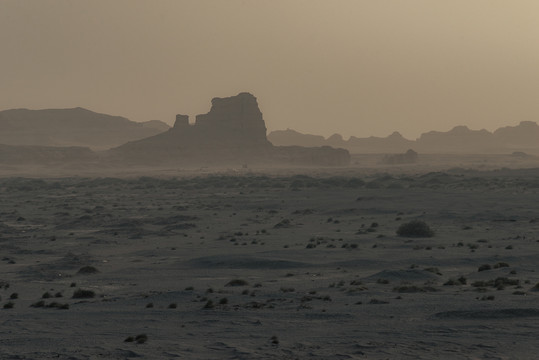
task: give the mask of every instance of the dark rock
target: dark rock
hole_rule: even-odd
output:
[[[382,163],[387,164],[395,165],[400,164],[412,164],[417,162],[418,157],[418,153],[411,149],[410,149],[403,154],[399,154],[387,155],[383,158]]]

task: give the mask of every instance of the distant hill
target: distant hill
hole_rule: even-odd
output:
[[[534,149],[539,147],[539,126],[536,122],[528,121],[524,121],[516,126],[508,126],[500,128],[494,131],[493,136],[497,143],[503,143],[505,147],[517,150],[528,149]]]
[[[315,143],[319,146],[332,146],[346,149],[350,152],[358,154],[379,153],[400,153],[412,149],[422,153],[453,153],[457,154],[476,153],[492,154],[497,153],[511,153],[517,151],[539,154],[539,126],[536,122],[524,121],[518,125],[503,127],[491,132],[484,129],[480,130],[472,130],[465,126],[457,126],[447,132],[431,131],[423,134],[416,140],[405,139],[400,133],[395,132],[387,137],[374,137],[360,138],[352,136],[346,141],[340,134],[334,134],[326,139],[322,136],[303,134],[294,130],[276,131],[269,133],[268,138],[274,145],[291,146],[309,143]]]
[[[160,121],[154,120],[143,123],[133,122],[124,117],[102,114],[78,107],[70,109],[52,109],[38,110],[16,109],[0,111],[0,144],[11,145],[49,146],[60,147],[73,146],[88,147],[98,151],[118,146],[132,140],[136,140],[155,135],[167,130],[170,126]]]
[[[0,164],[25,165],[31,164],[40,165],[55,165],[75,163],[86,163],[98,161],[97,155],[88,148],[80,147],[58,147],[38,146],[22,145],[16,146],[0,144]]]
[[[292,129],[274,131],[268,134],[268,140],[277,146],[329,146],[346,149],[353,153],[374,153],[397,152],[402,152],[407,150],[416,143],[410,140],[405,139],[402,135],[396,132],[385,138],[377,137],[360,138],[352,136],[346,141],[340,134],[334,134],[326,139],[322,136],[318,135],[303,134]]]
[[[424,152],[445,152],[471,153],[479,151],[488,153],[495,152],[503,147],[501,142],[496,142],[492,133],[486,130],[471,130],[465,126],[457,126],[447,132],[441,132],[433,131],[423,134],[416,140],[417,148]]]
[[[326,145],[326,140],[323,136],[317,135],[303,134],[291,129],[281,130],[274,131],[268,134],[267,138],[273,145],[278,146],[296,146],[313,147],[322,146]]]

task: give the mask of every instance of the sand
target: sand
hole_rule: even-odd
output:
[[[277,174],[251,170],[244,173],[170,176],[161,172],[158,177],[65,177],[25,178],[5,177],[0,179],[0,286],[1,359],[418,359],[535,359],[539,350],[539,275],[538,271],[539,226],[539,169],[476,171],[458,169],[429,172],[408,167],[394,172],[354,169],[311,171],[306,175],[288,170]],[[435,232],[435,236],[426,238],[396,236],[397,227],[412,220],[424,220]],[[95,297],[72,298],[78,289],[92,291]]]

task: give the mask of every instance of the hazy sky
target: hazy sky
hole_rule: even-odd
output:
[[[395,130],[412,139],[427,130],[448,130],[456,125],[467,125],[471,128],[492,130],[502,125],[515,125],[524,120],[539,121],[539,1],[535,0],[266,0],[87,0],[0,0],[0,109],[84,107],[94,111],[125,116],[136,121],[157,119],[172,123],[176,113],[195,115],[209,111],[211,98],[230,96],[246,90],[257,97],[269,130],[292,128],[300,131],[328,136],[337,132],[347,136],[386,136]]]

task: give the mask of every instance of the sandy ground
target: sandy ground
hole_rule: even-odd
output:
[[[458,169],[429,173],[409,168],[391,173],[348,169],[336,174],[326,170],[306,175],[255,173],[174,177],[130,177],[125,179],[101,177],[23,178],[5,177],[0,179],[0,332],[0,358],[5,359],[409,359],[536,359],[539,352],[539,169],[517,170],[473,171]],[[429,238],[402,237],[395,235],[399,225],[420,218],[437,233]],[[72,298],[77,290],[88,290],[94,297]]]

